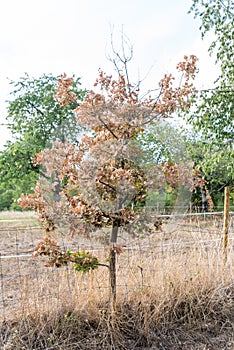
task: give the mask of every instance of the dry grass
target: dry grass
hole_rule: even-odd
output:
[[[201,222],[181,222],[171,225],[165,225],[162,232],[137,240],[125,242],[126,248],[118,258],[117,303],[116,311],[112,312],[109,307],[109,288],[107,268],[103,267],[87,275],[81,275],[70,269],[61,269],[45,268],[40,259],[16,258],[1,260],[2,286],[2,296],[4,300],[1,329],[0,350],[31,350],[120,349],[146,349],[225,350],[234,350],[234,259],[231,239],[229,246],[228,260],[225,268],[222,263],[222,255],[220,230],[216,224]],[[95,254],[99,255],[101,260],[105,260],[105,253],[96,246]],[[74,244],[81,245],[77,238]]]
[[[34,212],[32,211],[22,211],[24,212],[18,211],[9,211],[5,210],[7,211],[0,211],[0,220],[13,219],[35,219],[36,217]]]

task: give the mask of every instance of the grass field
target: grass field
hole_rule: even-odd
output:
[[[213,216],[207,219],[200,217],[170,220],[163,224],[162,230],[133,239],[120,232],[120,242],[124,244],[123,253],[118,256],[117,277],[117,304],[115,312],[111,311],[109,305],[109,290],[108,271],[106,266],[87,274],[78,274],[70,268],[48,268],[44,266],[45,259],[29,257],[33,248],[43,234],[32,213],[0,213],[1,281],[1,328],[0,349],[5,350],[39,349],[44,350],[71,349],[165,349],[234,350],[234,229],[231,221],[227,264],[223,266],[222,249],[222,218]],[[62,246],[74,249],[88,248],[104,262],[107,254],[100,243],[94,239],[88,240],[75,236],[73,240],[65,236],[57,235],[58,240]],[[2,220],[22,218],[20,222],[7,222]]]

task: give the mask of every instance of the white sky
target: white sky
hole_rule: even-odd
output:
[[[207,53],[208,43],[201,40],[198,21],[193,19],[193,15],[187,15],[192,0],[98,0],[0,0],[0,123],[4,123],[6,112],[6,100],[11,89],[6,77],[16,80],[26,72],[31,76],[37,77],[44,73],[51,73],[58,75],[64,72],[81,77],[82,88],[91,88],[100,67],[108,73],[113,73],[113,68],[106,56],[110,42],[111,27],[114,26],[114,37],[119,38],[122,25],[133,46],[134,56],[131,65],[131,70],[133,81],[138,81],[139,74],[142,79],[149,69],[153,66],[145,83],[147,88],[154,88],[165,72],[173,72],[176,63],[186,54],[194,54],[198,56],[200,72],[197,82],[199,88],[210,87],[217,76],[217,69]],[[0,149],[10,136],[4,126],[0,126]]]

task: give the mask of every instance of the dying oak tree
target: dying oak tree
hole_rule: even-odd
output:
[[[45,225],[48,233],[52,232],[62,216],[70,220],[73,233],[82,234],[88,234],[94,230],[99,230],[105,227],[110,227],[110,239],[108,265],[110,278],[111,299],[114,305],[116,298],[116,254],[121,253],[121,248],[118,244],[118,234],[120,227],[134,226],[140,218],[142,208],[145,204],[148,192],[156,181],[159,185],[163,176],[168,182],[175,186],[180,182],[186,182],[193,187],[194,177],[184,165],[164,164],[159,168],[150,169],[142,167],[138,160],[142,157],[142,151],[136,145],[134,141],[139,133],[143,132],[147,124],[157,122],[162,118],[167,118],[180,109],[187,109],[190,105],[190,97],[196,92],[191,82],[194,78],[197,70],[196,66],[197,58],[193,55],[187,56],[176,66],[182,75],[180,85],[175,87],[174,76],[166,74],[160,81],[156,96],[149,96],[141,97],[139,84],[134,85],[130,83],[127,68],[128,58],[118,55],[114,61],[117,68],[117,79],[100,70],[94,85],[94,89],[88,92],[84,100],[75,109],[78,123],[86,129],[87,133],[80,141],[79,146],[64,143],[56,142],[51,149],[47,149],[36,156],[34,162],[47,168],[47,174],[50,181],[46,183],[38,182],[34,194],[27,196],[22,195],[20,201],[22,207],[31,207],[37,211]],[[78,270],[87,271],[100,265],[99,261],[89,253],[80,254],[62,251],[49,235],[44,241],[40,242],[36,249],[36,254],[43,255],[49,255],[50,260],[49,264],[58,266],[72,262]],[[71,89],[74,80],[63,74],[58,81],[56,98],[61,106],[76,102],[76,96]],[[52,193],[59,193],[59,201],[54,201],[54,195],[48,195],[48,185]],[[123,64],[123,69],[119,69],[119,62]],[[57,179],[53,182],[54,173]]]

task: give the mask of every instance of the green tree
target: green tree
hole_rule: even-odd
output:
[[[182,129],[177,126],[171,119],[161,120],[154,124],[147,125],[144,133],[139,134],[136,141],[139,146],[144,150],[144,160],[150,167],[154,164],[161,165],[163,167],[165,163],[178,164],[183,164],[192,170],[192,158],[191,158],[187,148],[187,139]],[[163,177],[165,178],[160,180],[165,184],[162,186],[161,191],[156,190],[151,192],[148,196],[147,205],[154,206],[157,202],[157,207],[164,210],[171,211],[174,207],[178,196],[178,192],[183,190],[182,186],[174,188],[166,182],[166,176]],[[179,204],[186,207],[186,200]],[[190,191],[186,192],[189,193],[187,200],[189,199],[191,195]]]
[[[182,160],[189,161],[188,154],[184,140],[185,136],[181,128],[179,128],[174,122],[174,126],[171,120],[161,120],[157,123],[153,124],[147,126],[144,132],[139,135],[137,139],[141,147],[145,150],[147,155],[146,160],[151,163],[155,163],[159,164],[166,161],[171,161],[178,162]]]
[[[207,139],[211,142],[221,143],[225,141],[225,148],[228,144],[232,144],[234,139],[234,52],[233,48],[234,42],[234,3],[228,0],[193,0],[193,5],[190,10],[194,12],[196,17],[200,17],[201,21],[200,29],[203,37],[209,32],[214,33],[215,37],[209,48],[210,54],[216,56],[216,62],[221,67],[220,75],[217,79],[215,88],[209,90],[201,91],[196,102],[196,112],[189,115],[189,120],[197,129],[205,134]]]
[[[232,164],[230,164],[234,158],[234,150],[230,147],[226,148],[215,142],[211,142],[203,135],[198,135],[192,131],[184,132],[184,141],[186,144],[186,148],[194,164],[200,171],[206,182],[206,186],[213,201],[214,207],[222,206],[223,202],[223,189],[227,183],[231,183],[233,178],[233,174],[231,168]],[[201,194],[199,197],[199,191],[193,195],[194,204],[200,205],[201,199]]]
[[[205,206],[209,206],[206,196],[206,191],[212,198],[214,206],[220,206],[223,202],[223,187],[230,179],[231,170],[228,168],[230,160],[234,158],[234,153],[233,149],[227,149],[207,140],[201,133],[199,135],[192,130],[188,130],[177,125],[173,125],[169,122],[164,120],[152,125],[148,126],[144,133],[140,134],[137,139],[140,146],[145,152],[144,160],[150,164],[161,164],[165,162],[170,162],[177,163],[184,162],[188,167],[195,166],[199,168],[201,177],[205,177],[204,189],[198,186],[191,194],[191,201],[195,207],[202,207],[205,211]],[[152,200],[148,199],[149,205],[157,199],[157,203],[161,203],[166,207],[173,207],[173,202],[176,197],[177,189],[172,189],[169,187],[167,191],[162,192],[161,197],[156,193],[151,193]]]
[[[34,186],[40,172],[39,167],[33,165],[31,160],[35,155],[49,145],[53,140],[68,141],[74,144],[79,144],[77,137],[82,130],[76,120],[76,117],[73,111],[76,104],[71,103],[67,106],[60,107],[53,96],[57,93],[56,89],[58,78],[50,74],[42,76],[36,79],[31,78],[26,74],[18,81],[9,81],[13,88],[11,94],[13,98],[8,102],[7,117],[9,128],[14,138],[14,141],[7,142],[4,149],[0,154],[0,210],[18,206],[12,203],[17,200],[22,192],[29,193]],[[87,91],[80,89],[80,78],[74,78],[71,90],[80,102]]]
[[[220,74],[214,84],[214,89],[204,90],[198,93],[194,101],[194,112],[187,115],[187,120],[199,134],[201,142],[199,148],[203,142],[202,153],[202,159],[198,160],[203,171],[213,184],[216,180],[210,176],[215,177],[220,187],[233,183],[234,179],[234,154],[233,150],[234,134],[234,52],[233,48],[234,42],[234,2],[227,0],[194,0],[189,12],[193,12],[195,17],[199,17],[201,21],[200,30],[203,37],[210,33],[215,36],[209,48],[209,53],[216,58],[216,62],[220,68]]]

